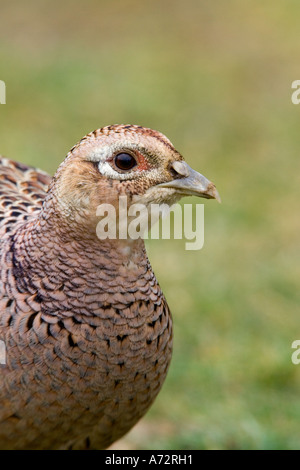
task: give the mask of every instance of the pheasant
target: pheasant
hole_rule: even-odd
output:
[[[122,436],[145,414],[157,395],[165,379],[170,362],[172,349],[172,318],[166,301],[150,265],[142,239],[99,239],[96,232],[98,205],[108,203],[116,207],[120,195],[127,196],[129,203],[142,202],[148,209],[153,202],[172,204],[185,195],[196,195],[207,198],[219,198],[215,185],[190,168],[164,135],[151,129],[132,125],[113,125],[91,132],[72,148],[53,178],[41,171],[2,157],[0,161],[0,241],[0,342],[5,345],[5,363],[0,364],[0,449],[105,449]]]

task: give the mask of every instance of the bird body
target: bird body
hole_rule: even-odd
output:
[[[139,126],[110,126],[90,133],[73,147],[53,178],[40,171],[4,158],[0,159],[0,340],[5,343],[6,363],[0,366],[0,449],[104,449],[126,433],[145,413],[156,397],[166,377],[172,354],[172,318],[166,301],[153,272],[141,238],[134,240],[99,240],[96,233],[96,207],[104,201],[116,206],[120,195],[127,195],[131,202],[142,201],[147,204],[163,200],[173,202],[182,196],[182,181],[188,176],[180,174],[183,158],[162,134]],[[218,197],[214,186],[209,181],[202,193],[204,197]],[[177,173],[169,168],[174,159],[177,163]]]

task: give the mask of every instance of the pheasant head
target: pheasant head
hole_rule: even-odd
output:
[[[159,204],[164,203],[171,205],[178,201],[182,196],[194,195],[206,198],[220,199],[214,184],[199,173],[190,168],[181,155],[164,135],[154,130],[134,125],[112,125],[94,131],[83,137],[79,143],[72,148],[64,161],[60,166],[50,186],[49,197],[55,200],[56,214],[71,227],[79,226],[95,235],[95,228],[99,219],[96,215],[98,206],[105,203],[111,204],[117,209],[118,201],[120,196],[127,196],[129,204],[134,203],[142,203],[148,207],[153,203]]]

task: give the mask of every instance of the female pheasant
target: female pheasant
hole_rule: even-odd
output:
[[[130,202],[141,202],[148,207],[154,202],[172,204],[184,195],[196,195],[208,198],[219,198],[214,185],[189,167],[167,138],[157,131],[133,125],[116,125],[102,128],[87,135],[72,148],[52,179],[45,173],[4,158],[0,159],[0,241],[0,341],[5,348],[5,359],[0,366],[0,449],[103,449],[126,433],[145,413],[159,392],[169,367],[172,347],[172,321],[168,306],[150,265],[142,239],[99,239],[96,230],[99,219],[96,214],[99,204],[109,203],[116,207],[120,196],[125,194]]]

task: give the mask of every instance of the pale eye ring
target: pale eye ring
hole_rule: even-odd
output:
[[[117,168],[123,171],[129,171],[134,168],[137,164],[136,160],[132,155],[128,153],[123,152],[118,154],[114,157],[114,163]]]

